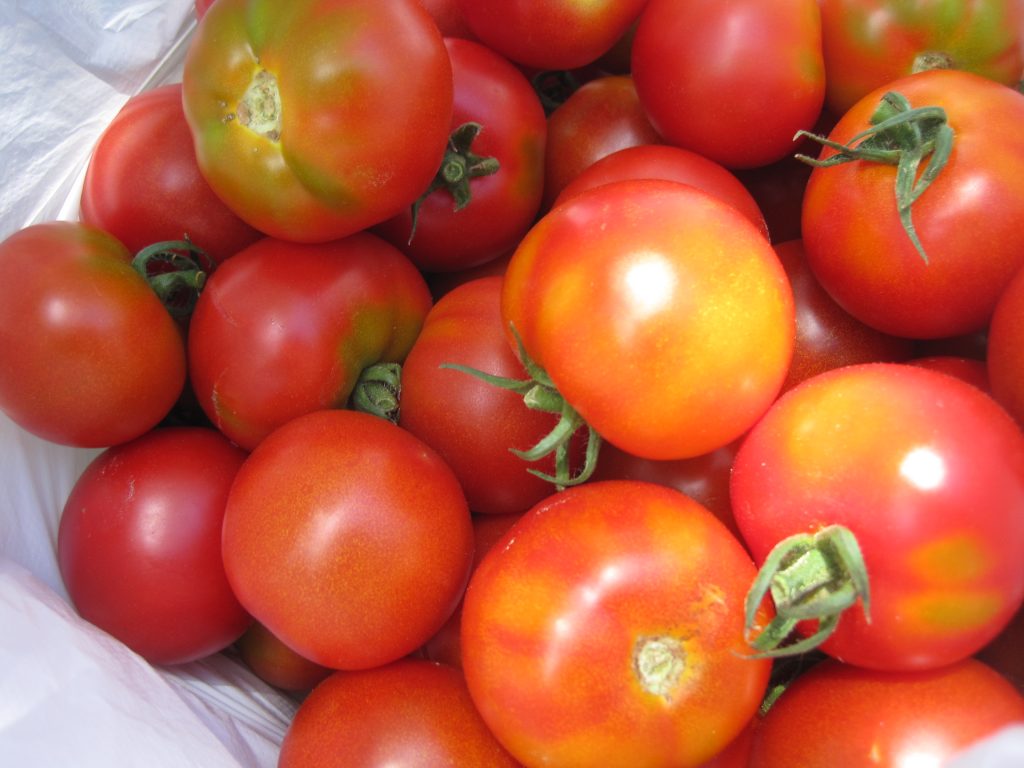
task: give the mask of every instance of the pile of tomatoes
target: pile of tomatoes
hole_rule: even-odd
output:
[[[280,768],[328,765],[628,767],[933,765],[1024,717],[1024,618],[1024,134],[1022,7],[1016,0],[908,3],[891,0],[290,0],[200,1],[181,80],[132,97],[93,148],[77,220],[32,224],[0,243],[0,267],[13,287],[0,310],[0,409],[27,431],[58,444],[104,449],[79,478],[62,511],[57,554],[66,589],[80,614],[158,666],[229,652],[301,702],[280,749]]]

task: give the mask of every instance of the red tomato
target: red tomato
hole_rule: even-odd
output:
[[[886,92],[902,94],[913,108],[939,107],[944,111],[954,146],[945,166],[909,209],[923,253],[916,248],[899,216],[896,191],[897,166],[861,160],[813,169],[804,194],[802,230],[808,262],[823,286],[841,306],[863,322],[890,334],[915,338],[941,338],[976,332],[988,323],[999,294],[1024,262],[1024,252],[1015,244],[1024,215],[1024,137],[1015,128],[1024,122],[1024,94],[970,73],[946,70],[923,72],[894,81],[864,97],[840,119],[828,138],[845,146],[859,132],[872,128],[872,119]],[[941,132],[941,122],[924,114],[918,128],[926,134]],[[882,147],[893,138],[882,134],[876,141]],[[917,151],[909,146],[899,151],[912,158]],[[835,150],[825,148],[820,158],[834,156]],[[934,152],[921,165],[932,163]]]
[[[99,454],[81,474],[65,503],[58,532],[57,549],[60,571],[70,597],[81,616],[117,638],[153,664],[170,665],[193,661],[224,649],[244,632],[251,620],[234,595],[225,574],[220,547],[221,531],[229,489],[246,455],[212,428],[161,428]]]
[[[138,437],[158,424],[173,407],[183,389],[186,376],[185,346],[177,325],[143,277],[131,265],[132,254],[113,237],[86,224],[48,221],[19,230],[0,243],[0,269],[13,287],[0,306],[0,409],[24,429],[51,442],[84,447],[107,447]]]
[[[582,191],[602,184],[626,179],[647,178],[664,179],[692,185],[721,199],[739,210],[767,237],[767,225],[758,205],[751,194],[736,176],[719,164],[688,150],[667,145],[640,145],[619,150],[599,159],[582,171],[562,189],[555,201],[554,206]]]
[[[978,661],[969,659],[934,671],[892,673],[861,669],[827,659],[804,673],[777,699],[755,729],[749,768],[783,768],[836,765],[838,755],[844,768],[900,768],[919,765],[939,766],[963,748],[1009,724],[1024,722],[1024,698],[1004,678]]]
[[[734,516],[747,544],[759,565],[779,542],[793,534],[815,534],[830,526],[845,526],[858,540],[870,586],[870,623],[860,606],[845,611],[821,650],[852,664],[886,670],[924,669],[950,664],[975,652],[999,633],[1024,599],[1024,434],[987,394],[957,378],[916,366],[894,363],[874,363],[834,369],[807,380],[782,396],[747,435],[734,461],[730,491]],[[837,586],[831,578],[816,577],[809,596],[827,596]]]
[[[437,25],[443,36],[473,40],[474,36],[461,11],[459,0],[419,0],[420,4],[429,12]]]
[[[998,300],[988,330],[986,365],[989,383],[994,396],[1024,427],[1024,268],[1010,282]]]
[[[822,58],[820,15],[816,0],[650,0],[642,13],[632,47],[632,73],[643,109],[666,142],[690,149],[733,169],[767,165],[793,152],[795,132],[813,127],[822,109],[825,90],[825,72]]]
[[[618,150],[633,146],[660,143],[661,139],[644,113],[639,101],[632,78],[624,75],[599,77],[585,83],[552,112],[548,119],[548,134],[545,170],[544,209],[549,208],[565,186],[581,172],[598,160]]]
[[[776,397],[789,365],[794,333],[792,294],[782,266],[763,234],[734,208],[693,187],[669,181],[644,179],[613,182],[581,193],[550,212],[527,234],[509,263],[503,282],[502,312],[507,327],[515,327],[528,357],[547,373],[559,393],[598,434],[625,451],[645,458],[668,459],[694,457],[725,445],[746,431]]]
[[[992,395],[985,361],[971,358],[951,355],[934,355],[936,356],[918,357],[904,361],[910,364],[932,369],[958,377]]]
[[[460,605],[441,629],[423,646],[422,651],[424,657],[433,661],[444,663],[461,669],[461,602]],[[514,523],[523,516],[519,513],[492,515],[477,515],[473,517],[474,540],[475,544],[474,557],[471,574],[494,544],[501,540]]]
[[[380,768],[399,765],[403,768],[437,768],[442,765],[463,768],[516,768],[517,764],[497,742],[476,712],[460,673],[451,667],[420,660],[402,660],[378,668],[356,672],[337,672],[314,689],[300,706],[282,742],[278,768],[328,768],[335,765],[350,768]]]
[[[403,429],[380,417],[349,410],[326,410],[300,416],[274,431],[250,454],[237,476],[228,499],[223,532],[224,566],[233,589],[254,618],[297,653],[321,665],[341,669],[366,668],[390,662],[419,648],[450,617],[462,595],[473,556],[472,524],[464,496],[453,473],[434,451]]]
[[[743,596],[755,569],[742,545],[711,513],[681,493],[658,485],[628,481],[608,481],[581,485],[559,492],[530,510],[492,547],[470,579],[462,612],[462,660],[470,692],[485,721],[508,750],[528,768],[551,765],[610,768],[697,766],[717,754],[739,735],[758,708],[766,688],[770,662],[749,657],[743,638]]]
[[[299,693],[307,692],[331,674],[335,670],[315,663],[305,658],[291,649],[259,622],[253,622],[236,643],[238,653],[243,662],[263,681],[282,690]]]
[[[452,108],[452,70],[439,29],[419,0],[292,0],[282,3],[254,0],[218,0],[206,11],[189,44],[182,75],[184,111],[194,140],[199,167],[212,188],[239,217],[269,235],[300,242],[321,242],[346,236],[388,219],[408,207],[426,189],[441,163],[450,128]]]
[[[94,147],[85,177],[81,198],[81,220],[116,236],[133,254],[156,242],[188,239],[218,263],[258,239],[262,235],[240,219],[218,198],[200,173],[191,136],[182,107],[181,83],[167,85],[132,96],[103,132]]]
[[[459,7],[471,30],[482,43],[515,62],[540,69],[564,70],[578,68],[593,62],[612,48],[638,16],[648,0],[592,0],[583,4],[572,0],[542,0],[531,2],[500,0],[460,0]]]
[[[415,233],[411,208],[373,229],[377,233],[397,245],[422,271],[452,271],[472,267],[497,257],[514,246],[532,224],[541,205],[547,123],[539,97],[523,73],[506,60],[479,43],[451,38],[445,40],[454,73],[454,105],[451,142],[434,184],[438,186],[416,205]],[[480,125],[479,133],[465,132],[466,124]]]
[[[376,362],[400,362],[414,343],[432,301],[422,276],[400,251],[371,233],[358,233],[347,238],[322,244],[298,244],[266,238],[229,259],[211,276],[196,305],[191,322],[188,351],[192,384],[198,401],[214,425],[240,445],[250,450],[273,429],[296,416],[315,410],[346,405],[361,373]]]
[[[1024,61],[1021,54],[1022,6],[1017,0],[919,0],[909,3],[898,0],[820,0],[828,104],[840,115],[869,92],[914,71],[920,56],[939,58],[940,64],[984,76],[1007,85],[1014,85],[1020,77]]]
[[[807,378],[830,369],[857,363],[906,361],[914,351],[911,340],[883,333],[859,321],[840,307],[823,288],[808,266],[801,240],[795,240],[773,245],[787,273],[793,290],[796,320],[796,333],[792,361],[782,390],[786,391]]]
[[[502,279],[495,276],[469,281],[444,296],[427,315],[422,329],[403,363],[399,424],[436,450],[457,475],[472,511],[482,514],[520,514],[551,492],[551,483],[528,472],[531,465],[548,474],[555,470],[551,460],[528,464],[509,449],[528,450],[556,426],[555,416],[528,408],[520,395],[442,365],[458,364],[499,376],[522,379],[527,375],[508,343],[500,309]]]

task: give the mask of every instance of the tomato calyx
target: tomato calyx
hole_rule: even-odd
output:
[[[745,624],[748,641],[756,652],[754,657],[780,657],[805,653],[819,647],[834,631],[842,613],[859,600],[866,618],[870,621],[870,593],[868,576],[858,542],[850,530],[840,525],[829,525],[813,534],[802,533],[791,536],[778,543],[767,556],[745,600]],[[770,591],[777,614],[756,637],[750,639],[762,600]],[[819,623],[815,632],[800,640],[790,641],[798,623],[815,619]]]
[[[492,156],[484,156],[474,153],[471,148],[473,143],[484,127],[477,122],[466,122],[454,129],[449,136],[448,145],[440,167],[429,187],[412,205],[412,224],[408,244],[412,243],[415,234],[419,209],[425,199],[439,189],[446,189],[454,200],[454,209],[457,213],[471,203],[471,193],[470,182],[474,179],[494,174],[500,169],[500,161]]]
[[[206,252],[187,239],[177,241],[162,241],[148,246],[137,253],[132,261],[132,266],[147,282],[174,319],[180,323],[187,324],[208,276],[214,269],[215,263]]]
[[[793,140],[805,137],[837,152],[822,160],[802,154],[794,155],[797,159],[815,167],[825,168],[853,161],[874,162],[896,166],[895,194],[898,214],[904,230],[922,259],[928,264],[928,257],[919,239],[911,214],[912,205],[928,188],[946,166],[953,148],[954,133],[948,122],[946,112],[941,107],[931,106],[912,108],[904,95],[891,91],[886,93],[870,119],[871,127],[854,135],[846,145],[804,130],[798,131]]]
[[[361,372],[350,396],[350,405],[352,409],[374,415],[397,424],[400,411],[401,377],[401,365],[393,362],[384,362],[370,365]]]
[[[601,442],[601,437],[562,396],[544,369],[533,361],[526,352],[513,325],[512,332],[517,344],[519,357],[529,378],[523,379],[496,376],[471,367],[453,363],[444,363],[440,366],[472,375],[494,386],[521,394],[526,407],[559,416],[558,421],[549,433],[528,450],[509,448],[511,452],[528,462],[533,462],[553,454],[555,461],[555,473],[551,474],[529,467],[528,472],[555,485],[559,490],[586,482],[595,470]],[[581,429],[588,430],[584,464],[578,473],[573,474],[570,464],[570,444],[574,435]]]

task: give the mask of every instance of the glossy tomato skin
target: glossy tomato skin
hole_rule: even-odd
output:
[[[462,660],[470,692],[485,721],[508,750],[528,768],[556,765],[644,768],[698,766],[725,748],[744,728],[757,709],[765,691],[770,661],[750,658],[743,637],[743,597],[755,570],[744,548],[711,513],[681,493],[658,485],[627,480],[586,483],[557,493],[527,512],[487,554],[471,578],[462,612]]]
[[[191,380],[196,397],[212,423],[238,444],[250,450],[272,430],[292,418],[317,409],[344,406],[362,370],[377,362],[401,362],[416,339],[432,301],[423,276],[399,250],[380,238],[365,232],[327,244],[299,244],[266,237],[225,262],[209,279],[192,315],[188,346]]]
[[[263,681],[282,690],[299,694],[306,693],[336,670],[320,665],[305,658],[291,649],[259,622],[253,621],[236,643],[237,652],[242,661]]]
[[[429,13],[417,0],[298,0],[284,4],[242,0],[218,0],[204,15],[189,46],[182,77],[184,111],[193,135],[199,167],[214,190],[242,219],[268,235],[303,242],[320,242],[343,237],[389,218],[411,204],[429,184],[439,166],[448,137],[452,108],[452,72],[441,34]]]
[[[541,0],[537,2],[498,0],[459,0],[459,6],[470,29],[481,42],[515,62],[539,69],[561,70],[574,69],[592,63],[613,47],[640,13],[647,0],[598,0],[581,4],[572,0]]]
[[[133,254],[156,242],[188,239],[218,262],[259,239],[262,234],[241,220],[217,197],[199,170],[191,135],[184,116],[180,82],[145,91],[130,98],[97,140],[85,176],[81,198],[81,220],[116,236]]]
[[[195,427],[159,428],[98,455],[79,477],[65,504],[58,532],[57,550],[60,572],[73,604],[84,618],[116,637],[153,664],[172,665],[199,659],[224,649],[244,632],[252,620],[236,598],[228,582],[221,559],[220,536],[229,489],[246,455],[214,429]]]
[[[458,210],[452,193],[446,188],[437,189],[419,203],[413,237],[411,208],[374,228],[375,232],[396,245],[423,271],[452,271],[472,267],[490,260],[513,248],[537,216],[542,200],[547,122],[539,97],[524,74],[504,58],[479,43],[449,37],[444,41],[452,64],[454,79],[454,105],[451,126],[452,132],[470,121],[482,127],[469,149],[475,155],[496,160],[500,166],[497,172],[469,180],[470,203]]]
[[[634,178],[659,178],[689,184],[720,198],[739,210],[768,238],[768,231],[764,216],[752,195],[733,173],[719,164],[699,154],[672,145],[652,144],[624,148],[601,158],[585,169],[565,186],[556,199],[554,206],[583,190],[614,181]]]
[[[847,610],[821,650],[848,663],[883,670],[933,669],[971,655],[998,634],[1024,600],[1024,568],[1019,555],[1024,542],[1024,436],[1008,414],[980,389],[950,375],[898,362],[845,366],[817,375],[782,395],[745,438],[732,467],[731,494],[734,517],[755,560],[760,564],[777,542],[796,533],[814,533],[828,525],[843,525],[857,537],[870,581],[870,624],[859,605]]]
[[[915,764],[942,765],[958,751],[1008,725],[1024,722],[1024,699],[1007,680],[979,661],[968,659],[948,667],[922,672],[882,672],[857,668],[831,660],[822,661],[798,677],[767,712],[754,731],[749,768],[781,768],[835,765],[839,755],[845,768],[902,767]]]
[[[184,386],[186,374],[185,346],[177,325],[147,283],[131,266],[131,253],[111,235],[78,222],[46,222],[21,229],[0,243],[0,266],[13,289],[0,307],[0,408],[25,430],[52,442],[82,447],[106,447],[134,439],[157,425],[175,404]]]
[[[473,536],[469,511],[457,479],[440,457],[420,440],[383,418],[349,410],[326,410],[299,416],[274,431],[250,454],[231,489],[224,520],[223,557],[229,581],[242,604],[279,639],[308,660],[336,669],[360,669],[390,662],[419,648],[448,619],[462,595],[473,557]]]
[[[985,362],[988,379],[993,395],[1014,417],[1020,425],[1024,425],[1024,339],[1024,268],[1014,276],[998,299],[988,330]]]
[[[529,464],[510,450],[528,450],[556,426],[555,416],[528,408],[520,395],[493,385],[463,371],[441,367],[447,364],[457,364],[502,377],[525,379],[526,372],[508,343],[500,308],[502,280],[498,275],[469,281],[442,297],[427,315],[421,331],[403,363],[399,424],[439,452],[459,479],[471,509],[478,514],[507,514],[524,512],[551,492],[551,483],[528,472],[531,467],[549,474],[555,471],[552,459]]]
[[[548,119],[548,135],[545,169],[544,211],[550,208],[564,187],[586,168],[598,160],[616,151],[632,146],[661,143],[661,139],[645,114],[639,100],[632,77],[625,75],[610,75],[596,78],[585,83],[552,112]]]
[[[405,768],[435,768],[439,766],[458,766],[462,768],[518,768],[514,759],[500,746],[476,712],[461,674],[454,668],[421,660],[405,659],[373,669],[355,672],[338,672],[321,683],[304,699],[285,735],[278,764],[279,768],[326,768],[343,765],[347,768],[377,768],[399,764]]]
[[[859,321],[840,307],[822,287],[808,265],[802,241],[794,240],[773,245],[789,278],[794,296],[796,331],[792,361],[781,391],[786,391],[807,378],[830,369],[852,364],[872,362],[896,362],[908,360],[913,352],[913,343],[908,339],[883,333]]]
[[[914,71],[915,61],[921,54],[944,54],[949,57],[954,68],[975,73],[1006,85],[1015,85],[1024,67],[1021,51],[1022,6],[1013,0],[977,0],[965,3],[958,0],[930,0],[908,3],[891,0],[821,0],[823,47],[827,77],[827,104],[838,114],[842,114],[867,93]]]
[[[822,59],[820,17],[817,0],[785,0],[768,3],[759,0],[650,0],[642,13],[632,47],[632,75],[645,112],[666,143],[690,149],[731,168],[750,168],[773,163],[793,152],[796,130],[812,128],[821,111],[825,93],[825,72]]]
[[[841,118],[828,137],[843,144],[866,127],[886,90],[903,94],[913,107],[937,106],[944,108],[955,137],[952,156],[935,181],[913,204],[911,216],[928,262],[918,253],[900,223],[894,191],[896,166],[858,161],[812,171],[803,198],[802,235],[809,264],[823,286],[841,306],[863,322],[890,334],[922,339],[952,337],[980,331],[989,321],[997,298],[1024,260],[1024,253],[1014,244],[1024,213],[1024,138],[1014,130],[1024,119],[1024,94],[971,73],[937,69],[901,78],[865,96]],[[826,148],[820,157],[833,154]]]
[[[519,334],[527,355],[547,373],[563,397],[604,439],[634,455],[656,459],[689,458],[720,448],[747,430],[775,398],[789,365],[794,335],[792,294],[782,266],[764,235],[733,207],[687,184],[644,179],[614,182],[581,193],[548,213],[525,237],[509,262],[503,284],[502,311],[505,323]]]

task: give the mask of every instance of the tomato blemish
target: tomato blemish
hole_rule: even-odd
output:
[[[643,636],[638,639],[634,647],[633,656],[634,673],[642,688],[647,692],[660,697],[667,702],[672,701],[686,670],[686,651],[682,640],[672,636]]]

